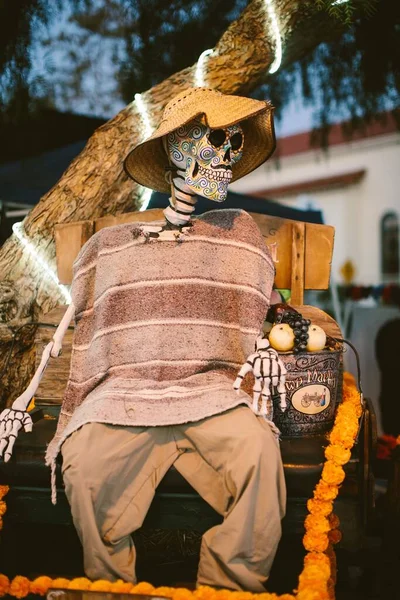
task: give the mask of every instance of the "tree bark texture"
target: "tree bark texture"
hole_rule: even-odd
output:
[[[95,132],[80,155],[74,160],[58,182],[40,201],[25,219],[23,226],[25,234],[43,259],[55,270],[54,224],[84,220],[136,210],[140,207],[143,190],[125,175],[122,166],[124,158],[132,147],[144,139],[144,124],[136,101],[132,103]],[[210,56],[206,58],[205,86],[230,94],[244,95],[267,79],[269,67],[274,59],[275,41],[271,24],[266,11],[266,0],[251,0],[242,14],[224,33]],[[46,313],[56,306],[65,303],[57,286],[48,278],[43,269],[13,235],[0,250],[0,334],[0,365],[4,366],[7,355],[10,350],[13,334],[19,326],[36,319],[39,313]],[[315,10],[314,2],[301,0],[272,0],[280,29],[284,54],[281,68],[304,55],[320,43],[333,35],[335,27],[326,13]],[[32,374],[32,327],[27,327],[20,332],[15,344],[10,365],[1,380],[0,405],[9,404],[26,386]],[[196,64],[173,75],[141,95],[150,115],[152,126],[156,126],[165,104],[182,90],[195,85]]]

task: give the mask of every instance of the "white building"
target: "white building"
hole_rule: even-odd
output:
[[[400,168],[400,135],[393,120],[388,113],[385,125],[376,121],[362,133],[355,134],[351,141],[344,138],[340,124],[333,125],[329,138],[329,147],[327,152],[310,146],[310,131],[278,139],[274,157],[251,174],[232,185],[232,191],[252,194],[277,201],[298,208],[320,208],[323,212],[324,222],[336,228],[335,245],[332,274],[335,281],[342,282],[340,268],[346,261],[351,260],[355,268],[354,282],[360,285],[374,285],[390,281],[399,283],[399,272]],[[383,252],[389,253],[383,264],[382,257]]]
[[[331,128],[328,151],[311,147],[309,131],[277,139],[277,149],[272,159],[252,173],[232,185],[232,190],[271,199],[292,207],[321,209],[324,222],[334,226],[336,230],[331,282],[342,283],[341,267],[349,260],[355,267],[354,284],[366,286],[400,282],[399,270],[400,179],[400,135],[396,128],[394,120],[388,114],[385,125],[377,122],[366,128],[364,134],[359,133],[350,140],[345,139],[340,123]],[[374,302],[370,297],[369,301],[359,302],[347,301],[341,307],[336,301],[335,317],[340,322],[344,336],[351,340],[359,351],[364,394],[373,400],[377,415],[379,433],[383,433],[379,402],[381,376],[375,356],[375,337],[384,323],[400,317],[399,307]],[[356,363],[351,352],[346,352],[345,367],[356,375]]]

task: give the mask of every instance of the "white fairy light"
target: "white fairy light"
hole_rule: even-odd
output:
[[[142,202],[142,203],[139,210],[140,212],[146,210],[149,204],[153,191],[152,189],[145,187],[143,187],[143,192],[140,198]]]
[[[134,97],[135,101],[141,117],[144,127],[144,138],[150,137],[153,131],[153,128],[150,121],[149,113],[146,106],[145,102],[141,94],[137,93]]]
[[[330,5],[332,6],[344,4],[350,1],[348,0],[336,0]]]
[[[208,49],[203,51],[199,57],[196,66],[194,75],[195,87],[206,87],[205,76],[205,65],[207,57],[211,55],[215,51],[212,49]]]
[[[67,287],[59,283],[59,281],[56,275],[45,260],[41,257],[31,242],[25,236],[23,230],[23,226],[22,222],[16,222],[12,227],[13,232],[21,243],[28,251],[39,265],[42,267],[46,274],[58,287],[67,303],[69,304],[73,301]]]
[[[137,93],[134,97],[141,118],[143,123],[144,129],[144,139],[150,137],[153,131],[153,128],[150,121],[150,117],[144,100],[141,94]],[[142,202],[139,211],[142,211],[146,210],[150,201],[153,192],[150,188],[143,187],[143,191],[140,198],[141,202]]]
[[[279,68],[281,64],[282,58],[282,42],[279,25],[274,7],[274,4],[272,0],[264,0],[265,4],[265,8],[269,19],[272,32],[275,39],[275,57],[269,69],[269,73],[272,74],[276,72]]]

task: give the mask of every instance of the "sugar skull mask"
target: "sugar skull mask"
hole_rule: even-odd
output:
[[[185,183],[193,192],[214,201],[221,202],[226,199],[228,186],[232,178],[232,165],[242,159],[244,138],[242,127],[236,124],[222,129],[211,129],[199,121],[192,121],[167,135],[167,146],[170,159],[178,169],[178,175],[184,179]]]

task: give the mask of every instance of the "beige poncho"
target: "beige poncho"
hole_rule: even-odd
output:
[[[92,237],[83,248],[75,263],[72,294],[76,312],[76,325],[72,352],[71,369],[56,435],[48,447],[46,462],[53,465],[61,445],[68,435],[86,423],[95,422],[134,426],[157,426],[196,421],[245,403],[251,405],[251,399],[244,391],[235,392],[232,386],[239,368],[254,349],[256,337],[260,332],[269,304],[274,274],[274,266],[263,238],[255,222],[246,212],[238,210],[216,210],[197,218],[188,233],[176,241],[149,240],[137,223],[105,228]]]

